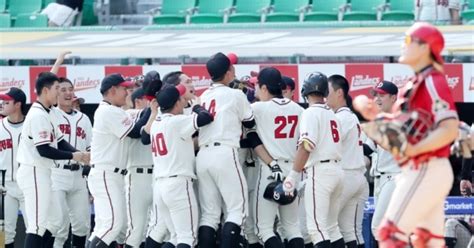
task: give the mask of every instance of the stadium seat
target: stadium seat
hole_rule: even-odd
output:
[[[38,14],[32,14],[34,15],[28,14],[19,14],[14,22],[14,27],[47,27],[48,25],[48,19],[46,15]]]
[[[194,9],[196,2],[195,0],[178,0],[180,1],[172,0],[163,0],[162,5],[160,11],[159,9],[160,14],[153,17],[153,24],[179,24],[186,23],[186,18],[191,12]]]
[[[466,0],[465,4],[464,4],[461,12],[461,16],[462,20],[468,22],[474,20],[474,0]]]
[[[294,0],[290,1],[286,0],[275,0],[271,8],[272,12],[268,13],[265,20],[267,22],[285,22],[302,21],[305,13],[309,8],[309,0]]]
[[[224,17],[227,17],[232,9],[233,4],[233,0],[199,0],[199,5],[196,7],[197,13],[193,14],[190,19],[190,23],[224,23]]]
[[[0,14],[0,28],[7,28],[11,27],[11,19],[10,14]]]
[[[32,14],[39,13],[42,8],[43,4],[42,0],[10,0],[9,2],[9,6],[8,11],[14,19],[17,15],[22,14]]]
[[[262,20],[262,14],[267,12],[271,4],[271,0],[236,0],[234,8],[235,12],[230,15],[228,19],[228,23],[238,23],[259,22]]]
[[[7,0],[0,0],[0,13],[2,13],[6,12],[7,8]]]
[[[98,17],[95,15],[94,10],[94,0],[85,0],[83,5],[82,16],[81,25],[87,25],[85,26],[93,25],[97,25],[98,23]]]
[[[344,13],[343,20],[348,21],[362,21],[379,20],[378,15],[383,9],[385,5],[385,0],[351,0],[349,7],[349,12]]]
[[[325,0],[312,0],[312,9],[309,13],[305,14],[304,21],[333,21],[342,20],[342,16],[345,11],[347,7],[347,4],[346,0],[333,0],[329,1]]]
[[[414,20],[414,4],[413,0],[391,0],[388,4],[388,10],[382,13],[382,20],[389,20],[393,21],[406,20]]]

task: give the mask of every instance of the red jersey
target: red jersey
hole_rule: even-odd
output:
[[[407,112],[424,112],[430,119],[432,126],[430,131],[436,128],[441,121],[452,118],[458,119],[457,111],[456,111],[452,95],[445,76],[444,74],[436,70],[431,66],[424,69],[413,78],[413,87],[412,92],[409,93],[408,106]],[[438,149],[424,154],[417,155],[417,157],[425,156],[432,157],[449,157],[450,153],[450,143]]]

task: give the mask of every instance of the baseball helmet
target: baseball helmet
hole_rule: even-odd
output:
[[[162,86],[162,82],[160,76],[160,74],[156,71],[150,71],[145,75],[142,87],[145,92],[145,96],[149,98],[154,98],[156,93],[160,90]]]
[[[268,200],[273,201],[281,205],[287,205],[292,203],[295,199],[297,195],[297,190],[295,189],[292,195],[286,195],[283,189],[283,182],[279,181],[274,181],[269,184],[265,189],[264,194],[264,198]]]
[[[444,63],[441,53],[444,47],[444,38],[441,32],[434,26],[428,23],[418,22],[413,25],[407,30],[406,35],[416,38],[428,44],[430,48],[431,52],[434,57],[436,61],[442,64]]]
[[[326,75],[320,72],[314,72],[309,74],[308,74],[303,83],[303,84],[301,92],[304,97],[308,96],[311,93],[317,93],[322,94],[325,98],[328,94],[328,80]]]

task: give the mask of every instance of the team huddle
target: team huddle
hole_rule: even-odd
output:
[[[428,24],[418,23],[408,30],[400,62],[411,66],[417,74],[407,88],[400,92],[396,85],[387,81],[378,82],[371,91],[377,111],[368,112],[366,104],[361,105],[354,101],[354,107],[369,123],[362,125],[353,110],[349,83],[343,75],[327,75],[318,71],[308,74],[301,86],[301,94],[309,106],[305,109],[286,96],[294,89],[294,83],[273,67],[264,68],[251,80],[256,94],[251,97],[236,86],[234,60],[221,53],[214,54],[205,64],[213,83],[197,98],[190,77],[181,72],[172,72],[161,78],[159,72],[151,71],[145,75],[143,84],[139,86],[117,74],[106,75],[99,88],[103,98],[94,115],[94,124],[75,106],[80,99],[74,97],[74,87],[70,80],[55,76],[58,67],[38,75],[35,86],[38,99],[25,114],[26,95],[19,89],[12,88],[0,97],[4,103],[0,140],[8,140],[0,154],[0,161],[6,165],[6,247],[13,248],[18,209],[22,211],[27,229],[25,247],[63,247],[71,227],[73,247],[192,247],[345,248],[364,247],[362,224],[365,203],[369,196],[369,186],[365,175],[368,167],[375,180],[376,208],[372,225],[373,234],[381,246],[391,248],[405,247],[410,243],[416,247],[443,247],[444,200],[451,188],[453,177],[449,161],[449,145],[457,136],[457,115],[442,69],[443,36],[436,28]],[[392,139],[381,126],[399,122],[410,126],[402,141]],[[89,197],[93,199],[94,226],[91,234],[90,207]],[[426,122],[401,117],[414,114],[426,116]],[[382,113],[390,114],[390,121],[380,121]]]

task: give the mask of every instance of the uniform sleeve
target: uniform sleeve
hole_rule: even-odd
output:
[[[317,138],[319,127],[319,118],[311,118],[312,116],[312,112],[308,111],[304,111],[301,116],[300,127],[299,125],[300,132],[300,136],[298,144],[303,144],[301,143],[305,142],[309,145],[310,149],[310,150],[314,150],[316,148]]]
[[[183,139],[191,139],[193,134],[198,130],[197,121],[197,114],[194,113],[190,115],[181,115],[177,117],[176,122],[177,129],[180,130],[180,137]]]
[[[426,78],[426,87],[431,98],[432,102],[431,111],[434,116],[434,121],[435,126],[445,119],[449,119],[453,118],[458,119],[458,116],[455,107],[453,98],[449,87],[445,77],[441,75],[436,77],[431,76]]]
[[[254,119],[252,108],[246,97],[243,92],[240,91],[239,90],[237,95],[238,97],[238,105],[237,103],[239,113],[239,117],[242,122],[250,121]]]
[[[35,146],[38,146],[51,143],[52,142],[51,137],[53,136],[53,132],[58,128],[54,127],[53,127],[52,123],[44,116],[39,116],[39,117],[35,119],[30,128],[31,132],[30,134],[32,139]],[[58,135],[62,136],[62,132],[59,132]]]
[[[110,128],[110,129],[115,136],[121,139],[122,139],[127,136],[127,135],[132,129],[134,125],[134,123],[130,115],[126,112],[122,110],[117,108],[108,115],[106,119],[107,123]]]

